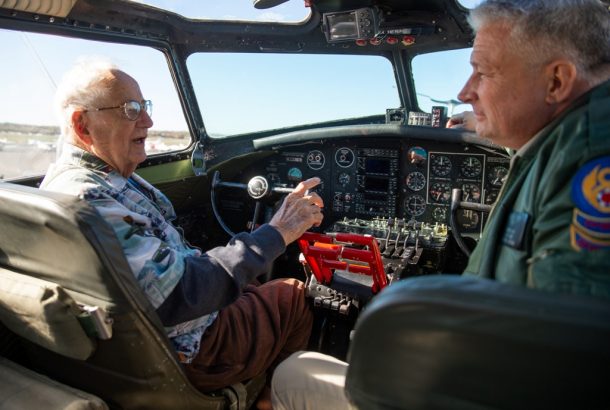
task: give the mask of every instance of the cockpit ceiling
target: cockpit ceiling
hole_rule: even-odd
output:
[[[0,8],[4,8],[19,11],[27,12],[37,14],[42,14],[57,17],[66,17],[73,7],[77,0],[47,0],[43,1],[37,0],[0,0]]]
[[[313,0],[316,6],[320,12],[330,12],[376,6],[385,9],[395,11],[414,11],[412,10],[435,12],[442,12],[446,11],[448,3],[453,3],[453,1],[441,0]]]
[[[130,41],[171,44],[179,49],[183,55],[199,52],[276,52],[299,53],[334,53],[338,47],[343,54],[369,54],[386,55],[400,51],[413,55],[444,49],[462,48],[471,44],[473,34],[467,24],[464,10],[453,0],[308,0],[311,7],[310,19],[296,23],[264,22],[190,19],[171,11],[131,0],[0,0],[0,27],[21,25],[43,30],[47,29],[69,35],[73,32],[89,32],[92,37],[101,39],[122,37]],[[409,36],[409,42],[373,43],[363,46],[355,41],[342,41],[338,44],[331,43],[325,36],[323,20],[325,13],[346,12],[364,8],[379,13],[378,21],[382,22],[386,31],[412,32],[415,37]],[[49,19],[40,19],[39,15],[53,17]],[[195,0],[190,0],[191,5],[200,4]]]

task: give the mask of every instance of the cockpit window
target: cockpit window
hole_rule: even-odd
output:
[[[0,29],[0,51],[4,57],[0,70],[0,180],[43,175],[55,157],[56,145],[59,135],[59,123],[54,113],[53,100],[56,87],[63,75],[79,58],[88,57],[109,59],[137,80],[146,99],[152,100],[154,106],[153,117],[154,125],[149,131],[146,142],[148,155],[184,149],[191,144],[191,138],[178,96],[164,56],[157,50],[141,46],[116,44]]]
[[[217,1],[205,0],[201,1],[169,0],[131,0],[149,5],[181,15],[187,18],[199,20],[224,20],[229,21],[233,20],[263,22],[295,23],[299,23],[307,20],[311,13],[311,9],[304,6],[303,0],[292,0],[271,8],[263,9],[258,9],[254,7],[252,0],[227,0]]]
[[[470,105],[464,104],[457,100],[457,96],[471,73],[470,58],[471,49],[461,49],[417,55],[412,62],[412,70],[419,107],[421,111],[430,113],[433,106],[442,106],[447,107],[447,115],[470,110]]]
[[[200,53],[190,56],[187,63],[207,133],[213,137],[228,137],[244,133],[284,128],[294,126],[386,114],[386,109],[401,106],[391,63],[385,58],[376,56],[256,54]]]
[[[458,0],[458,3],[464,7],[470,9],[475,7],[484,0]]]

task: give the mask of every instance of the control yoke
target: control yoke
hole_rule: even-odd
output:
[[[460,232],[459,225],[457,222],[457,213],[458,209],[463,209],[471,211],[477,211],[486,213],[490,213],[492,209],[492,206],[483,204],[462,201],[462,190],[457,188],[452,189],[450,212],[450,223],[451,231],[457,244],[464,254],[469,257],[471,253],[471,251],[466,244],[463,239]]]
[[[235,234],[223,220],[217,207],[215,191],[218,187],[246,190],[248,194],[255,201],[255,208],[253,217],[250,226],[250,232],[254,231],[258,219],[260,214],[261,206],[261,200],[273,193],[288,194],[294,190],[293,188],[279,187],[272,187],[264,176],[254,176],[247,184],[232,182],[221,181],[219,171],[215,171],[213,176],[211,194],[211,201],[213,212],[220,225],[227,234],[234,236]]]

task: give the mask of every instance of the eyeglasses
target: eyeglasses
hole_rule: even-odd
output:
[[[143,110],[147,113],[149,117],[152,116],[152,101],[150,100],[134,101],[136,100],[129,100],[122,104],[117,106],[94,108],[84,111],[98,111],[122,108],[123,112],[128,120],[135,121],[139,118],[141,113]]]

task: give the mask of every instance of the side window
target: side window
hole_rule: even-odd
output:
[[[412,70],[419,108],[425,112],[431,112],[432,106],[447,106],[448,115],[471,110],[470,104],[463,104],[457,100],[457,96],[471,74],[470,57],[471,49],[461,49],[417,55],[412,62]]]
[[[135,78],[139,83],[145,98],[153,101],[153,126],[149,131],[147,141],[147,151],[149,155],[169,151],[184,149],[192,142],[178,96],[164,55],[157,50],[141,46],[113,44],[94,41],[74,39],[57,36],[20,32],[0,29],[0,52],[3,57],[0,66],[0,180],[8,180],[44,174],[55,157],[56,142],[59,135],[59,123],[54,114],[53,99],[56,86],[64,74],[79,58],[97,56],[108,59]]]

